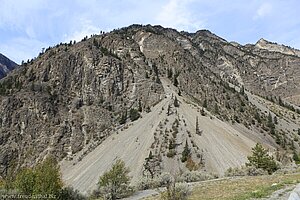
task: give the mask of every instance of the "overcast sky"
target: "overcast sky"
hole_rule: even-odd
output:
[[[294,0],[176,0],[59,0],[0,0],[0,52],[19,63],[23,60],[31,59],[39,53],[43,47],[53,46],[58,43],[73,40],[80,41],[84,36],[104,31],[108,31],[133,24],[150,24],[155,25],[159,24],[165,27],[170,27],[191,32],[201,29],[207,29],[229,41],[235,41],[242,44],[253,43],[262,38],[275,42],[282,43],[300,49],[300,0]]]

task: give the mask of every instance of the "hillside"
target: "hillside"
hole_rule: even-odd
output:
[[[79,43],[72,42],[49,48],[37,58],[24,64],[0,81],[1,90],[0,103],[0,171],[1,177],[9,176],[23,166],[32,166],[49,154],[53,155],[61,161],[62,174],[65,182],[84,192],[94,189],[99,176],[110,167],[116,157],[121,157],[130,168],[134,183],[143,175],[143,164],[150,151],[154,155],[155,175],[166,171],[176,173],[189,170],[185,163],[180,160],[183,149],[186,144],[192,149],[192,159],[199,170],[222,175],[227,168],[243,165],[253,146],[258,142],[263,143],[282,164],[292,164],[291,154],[299,153],[299,137],[298,133],[300,116],[296,106],[300,96],[299,79],[297,65],[300,61],[299,57],[256,47],[252,45],[234,45],[206,30],[190,33],[182,32],[157,26],[132,25],[132,26],[85,38]]]
[[[192,149],[192,156],[195,163],[201,163],[198,170],[202,170],[217,174],[222,174],[230,167],[236,167],[244,164],[247,160],[246,156],[250,154],[252,147],[258,142],[266,144],[269,147],[275,146],[270,137],[265,137],[252,131],[242,131],[237,127],[219,120],[209,113],[202,117],[200,112],[201,108],[186,98],[177,95],[174,86],[166,80],[162,79],[162,83],[164,87],[165,95],[160,103],[151,108],[151,113],[144,113],[142,119],[129,124],[110,136],[93,151],[82,159],[80,162],[68,161],[64,161],[62,165],[63,178],[76,189],[85,193],[94,189],[98,180],[93,177],[100,177],[102,172],[107,170],[117,157],[126,161],[127,166],[131,169],[131,175],[135,184],[143,175],[143,163],[151,150],[154,157],[157,157],[158,167],[156,175],[162,172],[169,172],[173,174],[178,174],[182,171],[188,170],[185,165],[180,159],[186,140]],[[171,150],[169,146],[170,141],[174,141],[174,156],[168,156]],[[196,121],[197,117],[201,134],[196,132]],[[179,102],[179,107],[174,107],[174,100],[176,96]],[[168,114],[168,106],[171,105],[169,115]]]

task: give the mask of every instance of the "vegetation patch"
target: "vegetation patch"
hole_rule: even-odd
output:
[[[299,182],[300,174],[290,174],[288,175],[271,175],[251,177],[238,177],[240,178],[222,180],[210,182],[202,183],[194,187],[190,198],[188,199],[195,200],[221,200],[244,200],[254,198],[261,198],[266,197],[273,193],[273,192],[292,184],[295,184]]]

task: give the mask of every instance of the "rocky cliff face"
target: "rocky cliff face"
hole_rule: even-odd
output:
[[[106,137],[119,123],[121,117],[125,112],[125,110],[136,109],[140,106],[142,110],[160,101],[162,90],[161,85],[153,81],[152,66],[141,59],[136,61],[130,58],[119,58],[108,49],[97,43],[92,39],[73,45],[61,45],[51,49],[31,63],[27,63],[1,82],[1,121],[0,125],[1,133],[1,156],[0,160],[1,168],[1,174],[6,174],[8,168],[20,166],[23,161],[28,165],[34,164],[38,160],[49,154],[53,154],[60,159],[77,152],[87,145],[95,145]],[[134,49],[128,49],[128,53],[135,54]],[[145,73],[149,73],[149,79],[145,78]]]
[[[17,64],[6,57],[2,54],[0,52],[0,79],[6,76],[8,72],[9,72],[14,69],[17,65]]]
[[[300,51],[284,45],[282,45],[275,43],[270,42],[262,38],[255,44],[256,49],[257,48],[264,49],[269,51],[272,52],[278,52],[284,54],[298,56],[299,58],[300,54]]]
[[[211,65],[210,67],[225,80],[226,80],[237,85],[244,85],[244,87],[253,92],[262,96],[271,96],[279,98],[280,97],[294,104],[299,105],[300,82],[299,77],[300,73],[297,67],[300,63],[300,59],[295,52],[299,52],[300,51],[274,44],[261,40],[255,45],[248,45],[244,46],[227,42],[221,39],[215,39],[217,36],[210,36],[199,31],[193,38],[193,42],[197,44],[200,48],[204,49],[204,56],[205,60],[204,65]]]
[[[129,27],[83,39],[80,43],[61,44],[49,49],[32,62],[25,64],[11,73],[0,82],[0,174],[5,177],[12,171],[24,165],[33,165],[47,154],[53,154],[59,159],[65,158],[73,159],[74,155],[81,151],[83,156],[103,141],[125,123],[135,120],[138,112],[151,112],[151,108],[164,98],[165,92],[161,81],[161,77],[168,78],[174,84],[178,93],[190,99],[220,119],[229,123],[240,123],[245,129],[265,133],[269,133],[266,116],[254,105],[250,102],[243,88],[258,94],[268,93],[288,98],[300,94],[297,65],[300,60],[298,57],[270,51],[251,46],[232,45],[221,38],[207,31],[199,31],[193,34],[182,32],[157,26],[144,26],[134,25]],[[258,112],[261,116],[260,120],[255,117]],[[239,88],[234,89],[233,83]]]

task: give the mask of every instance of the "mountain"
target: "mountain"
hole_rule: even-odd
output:
[[[0,79],[6,76],[8,72],[9,72],[18,66],[17,65],[17,64],[6,57],[2,54],[0,52]]]
[[[300,55],[300,51],[284,45],[279,45],[279,44],[268,41],[262,38],[255,44],[255,47],[268,50],[268,51],[272,51],[281,53],[283,54],[294,55],[299,57]]]
[[[282,52],[270,50],[253,45],[242,45],[228,42],[207,30],[201,30],[194,33],[181,32],[159,26],[134,25],[84,39],[77,43],[60,44],[48,49],[36,59],[24,64],[0,81],[0,173],[2,177],[8,176],[24,166],[32,166],[49,154],[53,155],[60,160],[63,178],[66,183],[83,192],[87,192],[94,189],[100,175],[109,168],[117,157],[123,159],[131,171],[133,182],[137,182],[144,174],[151,173],[144,168],[145,158],[151,157],[152,173],[156,175],[164,172],[179,173],[194,169],[222,175],[230,167],[240,166],[246,162],[253,146],[258,142],[271,150],[276,159],[284,165],[291,164],[291,155],[300,149],[298,131],[300,127],[299,102],[300,92],[299,69],[300,57]],[[186,145],[190,150],[191,158],[188,162],[184,160],[182,153]]]

